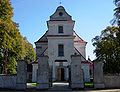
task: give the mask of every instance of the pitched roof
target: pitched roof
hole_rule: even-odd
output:
[[[87,42],[82,39],[78,34],[77,36],[77,34],[74,30],[74,33],[73,33],[75,37],[74,42],[76,42],[87,43]],[[77,38],[78,36],[78,40]]]
[[[47,42],[48,42],[47,36],[51,36],[53,35],[48,35],[48,31],[46,31],[46,33],[37,41],[34,43]],[[73,36],[74,34],[75,37],[74,42],[75,42],[88,43],[81,38],[81,36],[80,38],[74,30]],[[70,36],[68,35],[55,35],[58,36]],[[54,34],[53,36],[55,36]],[[78,40],[77,38],[78,37]]]
[[[84,56],[83,56],[79,50],[76,50],[78,49],[74,47],[75,51],[80,55],[81,55],[82,59],[85,60],[86,60]]]
[[[44,42],[48,42],[47,35],[48,31],[46,31],[46,33],[37,41],[34,43]]]

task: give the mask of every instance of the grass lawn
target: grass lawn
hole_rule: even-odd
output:
[[[37,86],[37,83],[30,83],[34,86]]]
[[[93,87],[93,83],[91,82],[86,82],[85,85],[85,87]]]
[[[87,86],[89,88],[93,87],[93,83],[91,82],[87,82],[84,84],[86,88]],[[31,85],[36,86],[37,86],[37,83],[31,83]]]

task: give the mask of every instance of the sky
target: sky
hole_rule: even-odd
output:
[[[33,44],[34,48],[35,46],[34,42],[35,42],[46,32],[47,28],[48,30],[46,20],[47,22],[50,18],[50,14],[51,16],[55,11],[57,7],[62,5],[68,13],[69,14],[71,15],[73,20],[75,20],[75,24],[74,29],[79,36],[87,42],[88,42],[86,48],[86,58],[90,57],[91,61],[95,59],[95,54],[94,56],[93,52],[95,48],[92,45],[92,41],[91,41],[95,36],[100,35],[100,32],[108,26],[111,26],[110,22],[113,18],[114,11],[113,10],[115,7],[113,0],[11,0],[11,2],[13,9],[14,14],[13,19],[15,22],[19,23],[19,29],[21,34],[25,37],[27,37],[28,41]],[[60,3],[61,1],[61,5]]]

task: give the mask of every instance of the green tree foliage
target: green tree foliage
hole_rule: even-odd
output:
[[[0,0],[0,64],[2,67],[2,73],[7,74],[12,74],[16,73],[16,67],[17,61],[19,61],[21,59],[26,59],[26,57],[30,57],[26,55],[30,55],[27,53],[31,53],[31,58],[28,58],[29,62],[31,62],[34,58],[34,54],[32,44],[31,46],[29,42],[24,39],[20,33],[18,28],[18,24],[16,23],[12,20],[13,14],[11,4],[9,0]],[[33,55],[33,59],[32,57]]]
[[[35,61],[35,54],[32,44],[28,42],[28,41],[26,37],[24,37],[25,45],[26,53],[24,59],[28,62],[26,63],[31,63],[34,59]]]
[[[114,9],[115,13],[114,14],[114,18],[112,24],[114,24],[112,25],[117,24],[118,28],[119,27],[118,31],[116,35],[117,36],[117,40],[120,46],[120,0],[114,0],[114,1],[116,8]]]
[[[120,25],[120,0],[114,0],[114,3],[116,7],[114,10],[115,11],[113,20],[112,21],[112,25],[117,24],[119,27]]]
[[[103,61],[104,63],[104,73],[113,73],[111,74],[116,73],[120,73],[120,47],[117,37],[117,35],[116,35],[119,31],[118,32],[119,28],[117,27],[107,27],[106,29],[102,31],[100,36],[96,36],[92,41],[93,41],[93,46],[95,46],[95,48],[94,52],[96,56],[96,60],[99,61]]]

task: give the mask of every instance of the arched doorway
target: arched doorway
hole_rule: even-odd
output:
[[[60,81],[65,81],[65,73],[64,68],[58,68],[57,71],[57,80]]]

